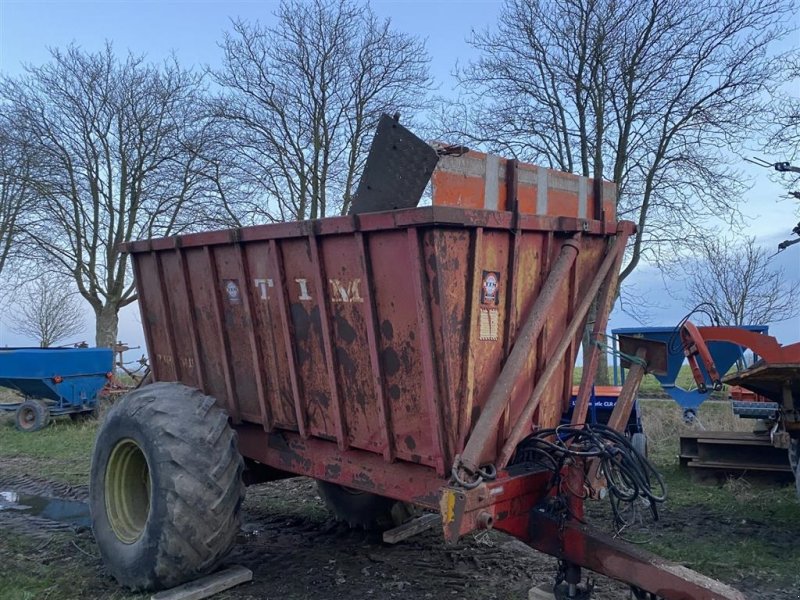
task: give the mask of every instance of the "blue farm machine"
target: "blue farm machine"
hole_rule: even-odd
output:
[[[22,402],[0,404],[0,410],[15,411],[15,425],[19,430],[28,432],[40,430],[47,425],[51,416],[88,414],[95,410],[99,395],[113,377],[114,358],[112,348],[2,348],[0,352],[0,387],[10,388],[22,395]]]
[[[628,369],[628,380],[633,375],[637,379],[623,383],[623,390],[638,387],[644,372],[652,373],[665,391],[683,410],[684,420],[693,422],[702,403],[726,384],[730,387],[732,412],[739,417],[754,419],[757,424],[752,431],[698,431],[681,436],[681,464],[699,475],[725,476],[730,473],[752,472],[795,477],[800,495],[800,343],[783,346],[761,325],[731,327],[701,326],[686,321],[677,327],[628,328],[614,330],[614,350],[622,357],[621,366]],[[694,389],[682,389],[676,381],[684,360],[688,361],[695,384]]]

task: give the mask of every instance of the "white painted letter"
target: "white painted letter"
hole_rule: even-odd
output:
[[[262,300],[268,300],[268,289],[274,286],[273,279],[264,279],[256,278],[253,283],[259,288]]]
[[[300,290],[300,296],[297,298],[301,301],[308,301],[312,300],[312,299],[308,292],[307,285],[307,279],[303,278],[299,278],[294,281],[299,284]]]
[[[360,279],[354,279],[343,283],[337,279],[330,279],[329,281],[331,288],[331,302],[343,302],[347,303],[356,302],[360,303],[364,301],[360,296],[359,287]]]

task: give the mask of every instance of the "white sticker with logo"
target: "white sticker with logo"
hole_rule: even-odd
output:
[[[240,290],[237,279],[224,279],[224,287],[228,300],[232,304],[237,304],[241,303],[241,295]]]

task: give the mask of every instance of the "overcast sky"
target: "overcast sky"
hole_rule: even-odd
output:
[[[20,73],[22,63],[38,64],[48,59],[48,47],[58,47],[74,42],[88,50],[97,50],[109,39],[119,53],[128,49],[157,61],[174,52],[183,65],[219,65],[221,53],[217,45],[233,17],[272,22],[277,2],[245,1],[139,0],[51,1],[0,0],[0,70],[6,73]],[[439,83],[441,92],[450,93],[453,85],[451,73],[456,63],[470,60],[475,55],[466,40],[472,30],[491,26],[496,20],[502,3],[491,1],[411,1],[371,2],[377,14],[391,18],[396,28],[425,38],[432,58],[432,74]],[[743,208],[750,221],[742,235],[755,235],[761,243],[773,248],[788,235],[797,218],[797,203],[787,199],[786,190],[768,176],[768,171],[744,165],[753,186],[744,199]],[[651,326],[676,324],[686,311],[680,298],[683,283],[676,281],[665,284],[664,278],[655,268],[644,265],[629,280],[638,295],[651,299]],[[133,345],[143,345],[143,337],[134,306],[122,312],[119,338]],[[784,266],[791,281],[800,281],[800,247],[800,243],[773,259],[776,265]],[[800,318],[772,325],[771,331],[783,344],[800,340]],[[8,331],[7,325],[0,322],[0,346],[29,344],[32,340],[24,340]],[[628,316],[616,308],[611,321],[611,327],[638,325]],[[87,309],[86,341],[93,342],[93,318]],[[782,47],[800,47],[800,36],[794,34]],[[800,95],[795,81],[789,88],[792,93]],[[717,229],[710,224],[708,233],[713,236]],[[777,154],[769,160],[782,160]]]

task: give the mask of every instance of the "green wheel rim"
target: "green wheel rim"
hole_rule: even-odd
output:
[[[105,497],[106,511],[111,528],[121,542],[131,544],[138,540],[145,528],[150,513],[150,494],[151,484],[148,463],[143,451],[134,440],[127,438],[118,442],[111,451],[106,468],[105,481]]]

